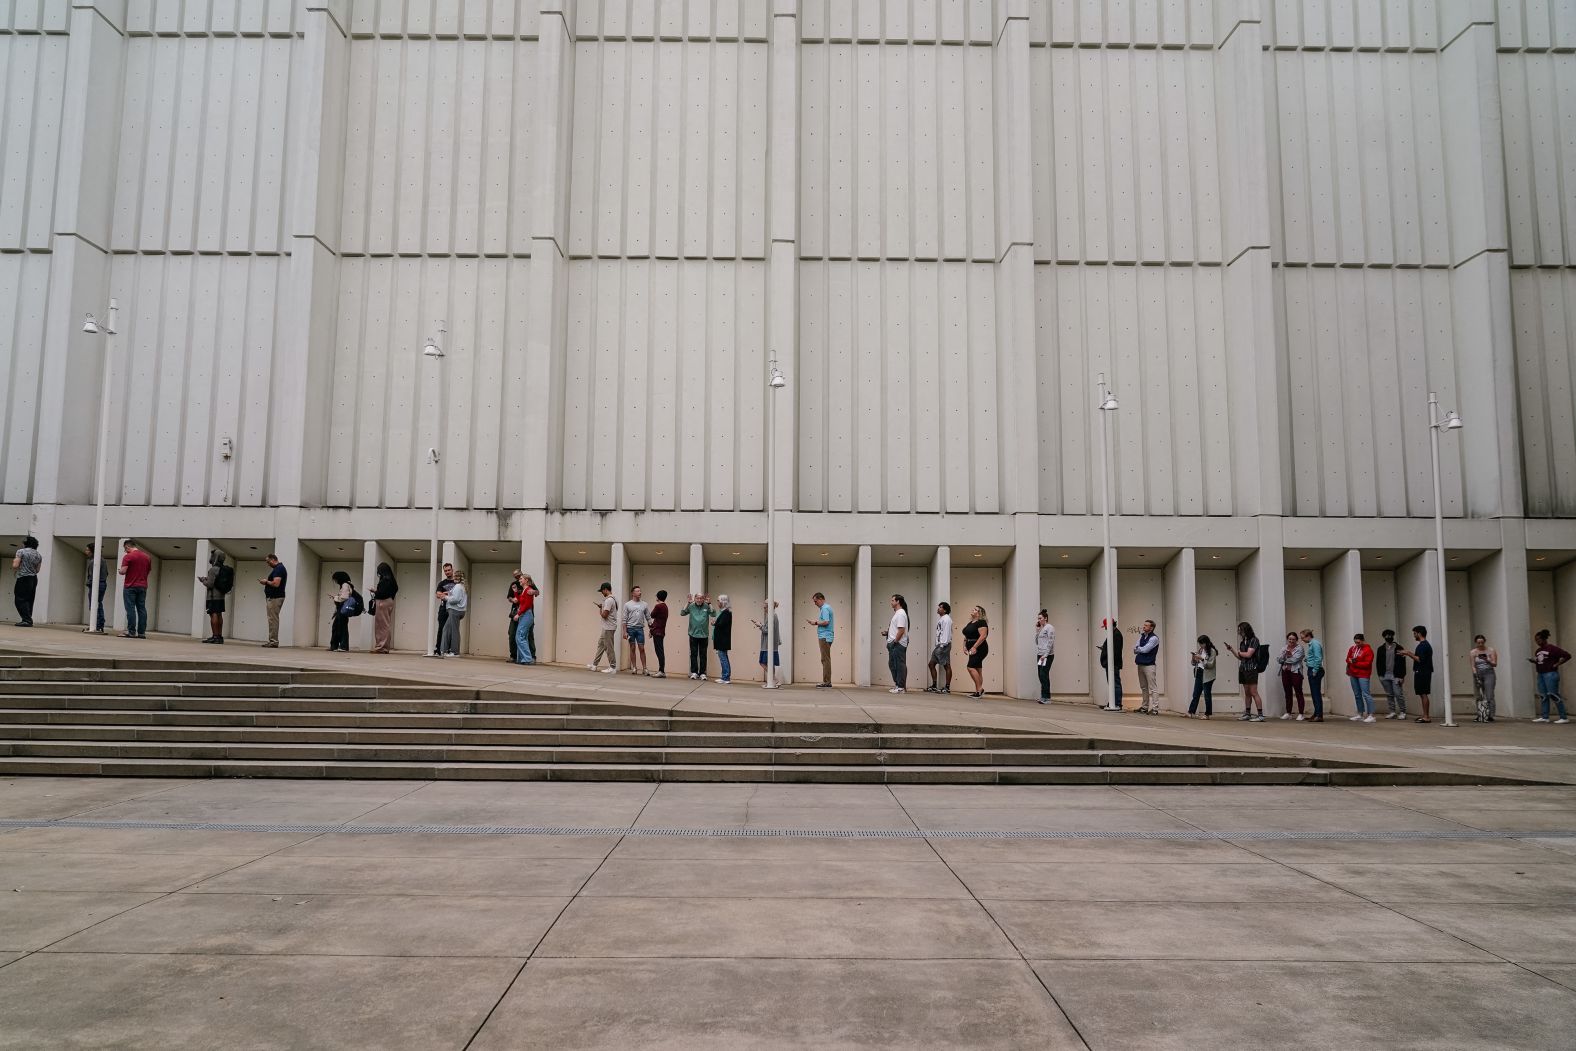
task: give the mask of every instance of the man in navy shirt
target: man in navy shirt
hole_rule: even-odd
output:
[[[1431,683],[1434,667],[1431,644],[1427,639],[1427,627],[1418,624],[1413,629],[1415,643],[1413,651],[1401,651],[1403,656],[1411,658],[1414,662],[1414,691],[1418,696],[1422,711],[1421,715],[1416,721],[1420,723],[1431,723],[1430,712]]]
[[[285,600],[288,571],[275,554],[269,553],[265,559],[269,569],[265,577],[258,580],[263,586],[267,609],[268,633],[268,641],[263,645],[267,648],[278,648],[279,641],[280,614]]]

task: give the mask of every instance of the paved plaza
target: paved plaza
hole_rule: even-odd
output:
[[[1480,788],[1041,787],[221,781],[39,778],[0,780],[0,1048],[263,1048],[494,1049],[517,1048],[1488,1048],[1569,1049],[1576,1025],[1576,787]]]

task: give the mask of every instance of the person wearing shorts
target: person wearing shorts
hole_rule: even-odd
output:
[[[933,644],[928,663],[930,683],[925,692],[949,694],[952,683],[951,653],[954,628],[950,612],[950,603],[940,601],[936,607],[937,618],[933,635]],[[944,670],[944,685],[942,685],[942,674]]]
[[[631,599],[623,606],[623,635],[629,646],[630,674],[649,675],[645,647],[647,625],[650,618],[650,609],[642,599],[642,589],[638,585],[631,588]]]

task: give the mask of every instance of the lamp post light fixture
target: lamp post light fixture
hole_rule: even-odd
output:
[[[776,567],[776,541],[774,523],[775,497],[775,429],[777,393],[786,387],[787,380],[774,358],[769,363],[768,398],[769,402],[767,452],[767,509],[768,527],[766,599],[763,620],[766,642],[766,662],[763,673],[763,689],[779,688],[775,680],[778,666],[774,659],[780,640],[773,631],[775,608],[773,602],[774,571]]]
[[[1439,436],[1442,431],[1458,431],[1465,425],[1455,410],[1447,411],[1440,415],[1437,393],[1431,391],[1428,397],[1435,527],[1437,579],[1440,606],[1438,648],[1440,656],[1436,669],[1441,678],[1444,726],[1455,727],[1452,709],[1451,682],[1451,668],[1448,649],[1449,632],[1442,505],[1439,457]]]
[[[109,406],[114,360],[114,338],[117,334],[118,300],[110,298],[106,323],[100,324],[91,312],[86,316],[81,330],[88,335],[103,335],[105,339],[100,401],[100,412],[95,477],[95,528],[86,632],[95,632],[97,619],[101,614],[101,589],[103,585],[103,536],[104,496],[109,418]]]
[[[1106,624],[1108,707],[1117,708],[1116,680],[1119,656],[1114,641],[1116,629],[1116,577],[1110,533],[1110,507],[1111,499],[1109,475],[1108,425],[1109,415],[1119,409],[1118,401],[1106,382],[1105,374],[1100,373],[1097,380],[1098,392],[1097,411],[1101,414],[1098,423],[1100,430],[1100,480],[1103,539],[1102,572],[1104,576],[1106,608],[1103,613]]]
[[[428,595],[427,646],[426,655],[430,657],[441,656],[437,650],[437,596],[441,553],[440,514],[442,495],[442,479],[440,445],[443,423],[444,396],[443,385],[444,374],[442,341],[446,333],[446,323],[440,320],[437,324],[437,337],[428,337],[422,352],[424,359],[431,361],[437,374],[434,386],[438,393],[437,409],[434,415],[434,444],[428,450],[428,460],[433,470],[433,479],[430,566]]]

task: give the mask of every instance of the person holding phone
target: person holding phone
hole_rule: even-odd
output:
[[[1265,718],[1263,711],[1263,701],[1259,691],[1258,681],[1261,670],[1261,645],[1250,623],[1244,621],[1237,624],[1236,645],[1226,643],[1224,650],[1239,660],[1238,680],[1243,690],[1245,708],[1238,721],[1264,722]]]

